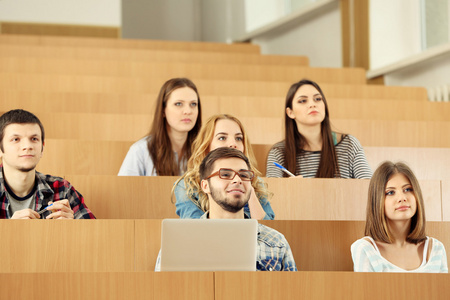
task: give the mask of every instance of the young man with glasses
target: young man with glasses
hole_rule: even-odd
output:
[[[228,147],[223,147],[214,150],[209,153],[201,163],[200,168],[201,187],[203,192],[207,195],[209,203],[209,210],[201,217],[204,219],[241,219],[245,218],[243,207],[249,200],[251,188],[251,182],[254,177],[249,161],[241,151]],[[289,244],[283,235],[277,231],[262,224],[258,224],[257,251],[257,269],[263,271],[297,271],[296,265]]]

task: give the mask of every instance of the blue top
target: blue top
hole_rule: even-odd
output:
[[[433,273],[448,273],[446,252],[444,246],[441,242],[434,238],[427,237],[424,247],[422,262],[418,268],[414,270],[405,270],[391,263],[382,256],[373,238],[366,236],[366,237],[358,240],[353,243],[351,247],[351,252],[354,265],[354,272],[410,272]],[[432,244],[431,252],[427,261],[427,255],[430,240]]]
[[[176,211],[177,215],[184,219],[199,219],[205,212],[200,208],[200,204],[198,202],[198,193],[193,194],[196,204],[192,201],[187,193],[184,180],[181,180],[175,187],[174,192],[176,199]],[[272,220],[276,217],[272,209],[269,201],[265,198],[260,198],[259,200],[263,209],[266,213],[263,219],[266,220]],[[244,213],[250,218],[250,210],[247,203],[244,208]]]

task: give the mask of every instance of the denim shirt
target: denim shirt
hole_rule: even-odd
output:
[[[257,257],[256,266],[257,271],[297,271],[297,269],[293,255],[289,245],[283,234],[271,228],[261,224],[258,224],[257,245]],[[155,267],[155,271],[160,271],[161,250],[158,255]],[[208,219],[208,211],[199,218],[202,219]]]
[[[198,192],[193,195],[196,201],[194,202],[191,200],[187,193],[184,180],[180,180],[175,187],[174,192],[176,199],[176,212],[178,216],[183,219],[199,219],[205,212],[200,208],[200,204],[198,202]],[[272,209],[269,201],[265,198],[260,198],[259,200],[263,209],[266,213],[263,220],[272,220],[276,217]],[[247,217],[250,217],[250,210],[247,203],[244,208],[244,212]]]

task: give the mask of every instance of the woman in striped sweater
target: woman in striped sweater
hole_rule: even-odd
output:
[[[332,132],[330,123],[327,103],[324,95],[317,83],[304,79],[292,85],[287,94],[285,108],[285,140],[274,145],[268,154],[266,177],[284,177],[288,176],[273,163],[280,164],[296,176],[308,178],[370,178],[372,173],[361,145],[357,139],[351,135]]]

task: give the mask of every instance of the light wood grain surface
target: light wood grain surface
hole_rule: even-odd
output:
[[[68,37],[46,36],[24,35],[17,35],[9,34],[7,35],[0,35],[0,40],[1,44],[23,45],[42,45],[58,47],[60,46],[67,47],[85,47],[110,48],[152,49],[165,50],[190,51],[210,51],[229,52],[252,53],[260,53],[260,46],[248,43],[235,43],[231,44],[210,42],[193,42],[179,41],[132,39],[109,39],[90,37]]]
[[[201,51],[184,51],[168,49],[167,50],[151,49],[136,49],[86,47],[82,46],[73,47],[42,45],[24,45],[4,44],[0,49],[0,57],[24,57],[47,58],[84,59],[91,59],[107,61],[109,60],[161,62],[208,63],[220,63],[225,64],[230,63],[237,64],[267,65],[308,66],[310,61],[306,56],[284,55],[272,55],[255,53],[223,52]]]

